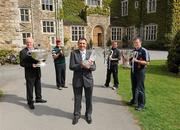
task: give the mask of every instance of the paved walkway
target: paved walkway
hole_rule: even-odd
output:
[[[140,127],[136,123],[132,115],[128,110],[127,106],[123,104],[121,99],[114,91],[109,88],[104,88],[100,87],[104,84],[105,78],[106,68],[103,62],[103,57],[100,51],[100,56],[97,57],[97,70],[93,73],[95,81],[94,91],[93,96],[93,113],[92,117],[93,121],[89,126],[84,119],[84,114],[82,117],[77,125],[72,125],[73,100],[72,83],[71,85],[72,76],[72,72],[68,68],[69,62],[67,57],[67,86],[69,87],[62,90],[57,90],[55,84],[55,76],[53,62],[51,57],[49,57],[47,62],[47,66],[42,68],[42,90],[43,98],[49,101],[45,104],[35,104],[35,109],[31,110],[27,107],[26,102],[25,88],[24,71],[20,66],[4,66],[0,67],[0,88],[4,91],[5,95],[0,101],[0,130],[140,130]],[[83,99],[82,110],[83,115],[85,110],[85,105]]]

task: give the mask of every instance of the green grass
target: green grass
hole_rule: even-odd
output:
[[[147,69],[146,76],[145,84],[146,102],[146,106],[145,110],[139,112],[135,111],[133,107],[130,107],[130,111],[134,114],[135,119],[137,119],[139,123],[142,127],[145,130],[180,130],[180,75],[173,74],[167,71],[167,69],[165,65],[167,61],[151,61],[151,62]],[[120,88],[118,92],[122,97],[125,102],[128,102],[131,98],[131,87],[130,74],[130,70],[128,69],[122,69],[122,67],[120,67],[119,74],[120,84]]]

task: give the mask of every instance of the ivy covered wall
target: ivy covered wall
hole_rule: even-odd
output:
[[[135,25],[135,27],[140,28],[141,24],[144,28],[144,26],[152,23],[158,25],[157,41],[143,42],[150,45],[151,43],[153,47],[160,46],[158,47],[164,46],[164,48],[166,48],[170,42],[172,38],[180,28],[180,1],[178,0],[157,0],[157,5],[156,12],[154,13],[147,13],[147,0],[128,0],[128,15],[122,17],[121,14],[121,1],[123,0],[112,0],[110,5],[111,9],[111,26],[114,26],[127,27]],[[135,1],[139,1],[139,5],[137,9],[135,9]]]
[[[133,25],[137,25],[139,22],[140,13],[139,15],[139,9],[135,9],[134,6],[134,4],[135,0],[128,1],[129,5],[128,3],[129,7],[128,5],[128,16],[123,16],[122,18],[121,13],[121,0],[112,0],[111,5],[110,3],[111,13],[111,25],[116,26],[120,25],[119,26],[127,27]]]
[[[64,20],[65,24],[85,24],[85,20],[81,14],[83,10],[84,8],[85,10],[85,5],[83,0],[63,0],[63,4]]]
[[[106,10],[110,5],[110,10],[111,26],[115,26],[126,27],[134,26],[140,30],[140,27],[143,26],[150,24],[157,24],[158,26],[157,40],[156,41],[144,42],[146,44],[156,48],[156,47],[160,48],[165,47],[167,47],[175,35],[178,30],[180,30],[180,0],[157,0],[157,5],[156,12],[154,13],[147,13],[147,0],[128,0],[128,16],[121,16],[121,1],[123,0],[103,0],[103,6]],[[109,11],[105,12],[102,8],[103,13],[99,8],[90,10],[90,7],[88,11],[88,7],[84,4],[84,0],[63,0],[64,21],[72,25],[73,24],[86,24],[86,16],[93,13],[97,13],[107,15]],[[139,1],[139,5],[137,9],[135,9],[135,1]]]

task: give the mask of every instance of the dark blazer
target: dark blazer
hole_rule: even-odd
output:
[[[81,54],[79,50],[75,50],[71,52],[70,58],[70,62],[69,66],[70,70],[73,70],[74,71],[73,76],[73,87],[83,87],[81,86],[88,87],[92,87],[93,85],[93,81],[92,70],[93,72],[96,68],[96,66],[95,61],[93,65],[91,65],[89,69],[81,68],[80,61],[81,63],[82,59]],[[86,59],[88,60],[91,54],[91,51],[88,51],[87,49],[86,54]]]
[[[39,63],[38,62],[38,61],[33,59],[32,57],[27,54],[28,52],[28,48],[25,48],[21,50],[20,53],[20,66],[24,67],[25,69],[25,77],[28,78],[32,78],[38,76],[36,77],[41,77],[41,72],[40,67],[33,68],[32,65],[33,64]]]

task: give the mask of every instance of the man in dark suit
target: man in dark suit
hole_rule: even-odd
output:
[[[86,103],[86,108],[85,117],[88,124],[90,124],[92,121],[91,115],[92,113],[92,99],[93,85],[93,81],[92,70],[93,72],[96,68],[95,62],[89,63],[89,65],[83,63],[86,61],[90,58],[91,52],[86,50],[87,44],[87,42],[85,38],[81,38],[78,42],[78,49],[71,52],[70,60],[70,64],[69,66],[70,70],[74,71],[73,76],[73,83],[74,101],[74,116],[72,124],[77,124],[79,118],[80,118],[81,114],[81,110],[82,92],[84,87]]]
[[[34,109],[33,93],[33,86],[35,86],[36,103],[44,103],[48,101],[42,99],[41,92],[41,72],[40,68],[36,66],[36,65],[38,61],[34,59],[29,55],[28,56],[28,51],[34,49],[33,44],[33,39],[30,37],[29,36],[26,40],[26,47],[20,51],[20,64],[25,70],[26,87],[27,101],[27,103],[30,109]]]

